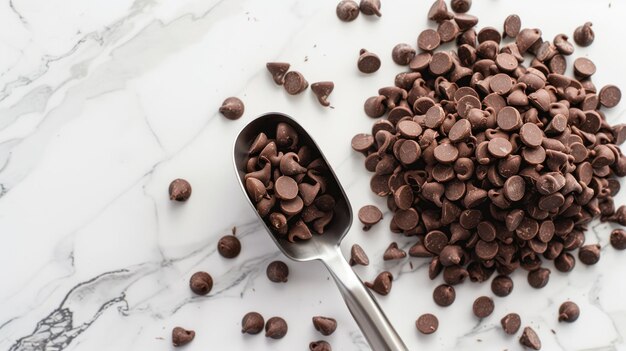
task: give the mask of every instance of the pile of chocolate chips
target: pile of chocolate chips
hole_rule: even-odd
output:
[[[259,214],[275,234],[292,242],[296,240],[307,240],[313,237],[311,231],[323,235],[325,227],[332,221],[335,202],[334,197],[327,193],[328,168],[324,160],[307,145],[300,145],[298,132],[287,123],[282,122],[277,125],[275,134],[266,135],[262,131],[251,144],[247,161],[245,180],[246,189]]]
[[[585,264],[596,264],[600,255],[599,245],[584,245],[587,226],[595,218],[615,218],[613,197],[620,189],[617,178],[626,175],[626,159],[618,147],[626,138],[626,125],[609,126],[601,107],[616,107],[622,92],[611,84],[598,91],[590,79],[597,69],[591,60],[582,57],[573,61],[575,77],[567,77],[564,73],[574,48],[565,34],[558,34],[553,41],[545,41],[540,29],[522,28],[520,18],[513,14],[506,19],[503,31],[490,27],[475,29],[479,19],[471,14],[449,12],[444,0],[437,0],[427,16],[438,23],[438,29],[425,29],[417,39],[418,52],[408,63],[409,70],[395,76],[395,85],[381,88],[377,95],[365,100],[365,113],[372,118],[387,116],[375,122],[371,134],[358,134],[352,140],[353,149],[365,155],[365,168],[373,174],[370,185],[373,192],[387,198],[387,204],[392,213],[391,230],[418,239],[409,251],[410,256],[431,258],[429,275],[432,280],[443,271],[443,280],[450,285],[461,283],[468,277],[473,282],[485,282],[494,272],[506,276],[520,267],[529,272],[529,283],[538,289],[546,285],[550,270],[541,266],[545,260],[553,260],[558,271],[569,272],[577,260],[571,253],[579,248],[579,260]],[[575,30],[574,39],[580,45],[589,45],[594,38],[590,22]],[[444,42],[456,42],[456,49],[435,51]],[[507,295],[513,287],[495,285]],[[525,55],[532,55],[530,66],[524,66]]]

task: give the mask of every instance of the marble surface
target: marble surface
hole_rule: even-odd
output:
[[[366,204],[386,205],[368,190],[369,175],[362,168],[362,158],[351,151],[348,140],[356,133],[369,131],[372,121],[362,113],[362,102],[382,86],[392,84],[394,75],[403,69],[390,60],[390,50],[397,42],[415,43],[418,32],[430,25],[425,18],[430,1],[383,0],[382,19],[361,17],[351,24],[341,23],[334,15],[336,1],[166,0],[8,0],[0,4],[0,267],[0,350],[171,350],[170,331],[177,324],[197,330],[197,337],[185,350],[305,350],[310,341],[324,338],[310,325],[313,314],[336,317],[339,327],[328,339],[338,351],[369,349],[322,264],[288,262],[291,272],[288,284],[272,284],[264,277],[265,266],[274,259],[284,259],[259,225],[239,189],[231,164],[231,143],[238,130],[257,115],[271,110],[293,115],[318,141],[347,191],[355,210]],[[569,275],[553,272],[548,286],[540,291],[530,288],[522,271],[514,274],[515,289],[508,298],[495,298],[495,314],[481,321],[471,315],[471,301],[481,295],[490,293],[488,284],[464,284],[457,288],[457,302],[446,309],[434,306],[431,291],[440,282],[427,279],[425,261],[414,258],[383,264],[381,254],[392,239],[407,249],[412,240],[389,233],[389,212],[382,223],[366,233],[356,224],[343,243],[344,254],[355,241],[366,249],[373,264],[354,270],[367,281],[386,268],[396,277],[391,295],[377,299],[411,350],[521,350],[517,338],[503,335],[498,320],[512,310],[537,331],[546,350],[626,350],[626,255],[608,247],[609,225],[595,223],[586,240],[602,244],[602,260],[594,267],[579,266]],[[525,26],[542,27],[547,39],[591,19],[598,38],[591,48],[577,50],[576,55],[588,55],[600,67],[594,80],[599,87],[612,82],[626,88],[622,43],[626,3],[614,0],[528,1],[476,0],[471,11],[481,17],[481,24],[499,27],[509,13],[519,13]],[[265,61],[288,61],[310,81],[333,80],[337,85],[330,99],[334,109],[321,107],[309,91],[293,98],[273,84],[265,68]],[[249,310],[285,317],[290,331],[282,341],[240,334],[240,318]],[[217,239],[235,227],[244,247],[237,259],[225,260],[215,252]],[[187,286],[189,276],[198,269],[212,273],[216,284],[208,297],[193,296]],[[216,112],[223,98],[234,95],[244,99],[247,113],[239,121],[227,121]],[[379,54],[384,62],[379,72],[366,76],[356,72],[355,61],[361,47]],[[168,201],[167,184],[179,176],[188,179],[194,187],[191,199],[182,205]],[[558,304],[571,298],[582,309],[580,320],[568,326],[556,322]],[[440,320],[440,331],[430,336],[418,335],[413,321],[425,311],[437,314]],[[612,123],[624,120],[624,103],[606,114]]]

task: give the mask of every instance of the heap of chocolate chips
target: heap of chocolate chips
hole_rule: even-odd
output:
[[[473,282],[484,282],[495,272],[505,277],[520,267],[529,272],[529,282],[538,289],[547,284],[550,270],[541,266],[545,260],[554,260],[557,269],[566,273],[575,266],[575,257],[569,253],[581,247],[580,260],[587,265],[599,260],[599,247],[584,244],[588,224],[597,217],[615,218],[613,197],[620,188],[617,178],[626,175],[626,158],[618,147],[626,138],[625,125],[609,126],[601,107],[614,107],[622,97],[619,89],[611,85],[598,91],[590,79],[596,69],[592,61],[580,58],[574,61],[575,78],[563,75],[574,48],[565,34],[559,34],[551,41],[545,41],[540,29],[522,27],[519,16],[509,15],[504,24],[504,33],[492,27],[476,30],[477,16],[449,12],[444,0],[437,0],[427,16],[438,23],[438,30],[427,29],[416,38],[420,51],[408,63],[409,70],[395,76],[395,85],[381,88],[377,95],[367,99],[363,108],[371,118],[386,117],[375,122],[371,134],[359,134],[352,139],[352,149],[365,155],[365,168],[373,174],[370,184],[372,192],[387,198],[387,205],[394,214],[390,225],[393,232],[416,237],[416,242],[409,252],[410,256],[430,258],[429,276],[432,280],[443,271],[443,280],[450,285],[461,283],[468,277]],[[368,286],[381,293],[387,293],[392,281],[385,274]],[[590,42],[594,36],[588,23],[574,34],[578,41]],[[514,286],[501,278],[494,286],[500,295],[507,295]],[[456,50],[435,51],[441,42],[456,41]],[[533,55],[530,66],[524,65],[525,55]],[[617,243],[622,234],[615,234]]]
[[[325,227],[332,221],[335,202],[334,197],[327,193],[328,168],[324,160],[318,155],[314,154],[313,149],[307,145],[301,145],[298,133],[287,123],[282,122],[277,125],[275,132],[268,135],[261,132],[250,145],[246,168],[245,183],[247,191],[259,214],[263,218],[267,225],[277,236],[293,242],[297,239],[306,240],[312,238],[312,232],[323,235]]]

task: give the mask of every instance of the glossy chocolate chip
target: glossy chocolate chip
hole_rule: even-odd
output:
[[[241,328],[242,333],[253,334],[258,334],[263,330],[265,323],[264,319],[260,313],[254,312],[250,312],[243,316],[241,323],[242,329]]]
[[[283,318],[279,317],[272,317],[268,319],[265,325],[265,336],[274,339],[281,339],[287,334],[288,330],[288,326],[286,322]]]
[[[473,306],[473,312],[476,317],[480,318],[484,318],[488,316],[493,312],[494,308],[494,303],[492,299],[486,296],[481,296],[474,301]]]
[[[558,322],[566,322],[571,323],[575,321],[579,318],[580,313],[580,309],[576,303],[570,301],[566,301],[560,305],[559,309]]]
[[[269,280],[276,283],[283,283],[287,282],[289,273],[289,268],[284,262],[280,261],[273,261],[267,266],[266,270],[266,274]]]
[[[227,235],[220,238],[217,245],[218,251],[220,255],[226,258],[234,258],[238,256],[241,251],[241,244],[239,240],[236,236],[232,235]]]
[[[528,284],[534,288],[538,289],[542,288],[546,286],[549,280],[550,274],[550,270],[546,268],[538,268],[538,269],[528,272]]]
[[[390,272],[384,271],[377,276],[373,282],[365,282],[366,287],[370,288],[377,293],[383,296],[389,294],[392,286],[393,276]]]
[[[521,326],[521,320],[520,316],[516,313],[509,313],[502,318],[500,322],[503,330],[506,334],[512,335],[516,334]]]
[[[191,276],[189,284],[190,284],[190,288],[195,294],[200,295],[204,295],[208,294],[211,290],[213,286],[213,281],[212,277],[208,273],[200,271],[195,273]]]

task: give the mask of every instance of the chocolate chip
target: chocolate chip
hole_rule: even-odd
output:
[[[361,12],[365,15],[370,16],[375,15],[381,18],[381,14],[380,9],[381,5],[380,0],[361,0],[360,5],[359,7]]]
[[[592,29],[592,23],[587,21],[584,25],[577,27],[575,31],[573,36],[574,40],[577,44],[581,46],[586,47],[592,44],[595,38],[595,35]]]
[[[526,347],[530,348],[534,350],[540,350],[541,348],[541,342],[538,336],[533,329],[529,327],[525,327],[521,336],[519,340],[520,344]]]
[[[588,265],[594,265],[599,261],[600,257],[600,246],[597,244],[590,244],[592,245],[587,245],[580,247],[578,255],[579,259],[583,264]]]
[[[366,205],[361,208],[358,213],[358,217],[365,227],[365,228],[369,228],[377,223],[381,220],[383,216],[381,211],[377,207],[373,205]]]
[[[244,104],[239,98],[235,97],[230,97],[225,99],[219,109],[219,112],[228,119],[233,120],[239,119],[243,115],[244,111]]]
[[[400,249],[399,248],[397,243],[396,242],[392,242],[385,251],[383,255],[383,258],[385,261],[399,259],[406,257],[406,252]]]
[[[351,248],[351,257],[349,261],[350,265],[352,266],[357,265],[361,265],[365,266],[369,265],[369,258],[359,244],[354,244]]]
[[[449,19],[449,15],[448,11],[447,6],[444,0],[435,0],[435,1],[429,10],[428,14],[427,15],[428,19],[438,22],[442,21],[446,19]]]
[[[400,43],[395,46],[392,51],[392,58],[395,63],[399,65],[408,65],[415,56],[416,52],[410,45],[404,43]]]
[[[451,0],[451,8],[454,12],[459,13],[464,13],[469,11],[471,7],[472,4],[472,0]]]
[[[284,81],[283,85],[287,93],[291,95],[295,95],[299,94],[308,88],[308,83],[304,77],[300,72],[294,71],[288,71],[284,76]]]
[[[434,333],[438,328],[439,323],[437,317],[432,314],[428,313],[420,316],[416,321],[416,327],[419,332],[426,335]]]
[[[473,312],[476,317],[480,318],[484,318],[492,314],[494,307],[494,303],[492,299],[486,296],[481,296],[474,301],[473,306]]]
[[[571,55],[574,51],[574,46],[567,40],[569,39],[567,35],[563,34],[559,34],[554,37],[553,43],[557,50],[558,50],[560,54],[565,55]]]
[[[543,138],[543,133],[536,124],[532,123],[525,123],[520,129],[520,138],[525,145],[532,147],[537,147],[541,145]]]
[[[558,271],[563,272],[569,272],[574,268],[575,264],[575,259],[571,254],[567,253],[561,253],[554,261],[555,267]]]
[[[426,235],[424,241],[425,248],[429,251],[438,255],[448,243],[448,237],[441,231],[437,230],[433,230]]]
[[[241,323],[242,329],[242,333],[253,334],[258,334],[263,330],[265,322],[261,314],[254,312],[250,312],[243,316]]]
[[[378,96],[374,96],[367,99],[364,105],[364,110],[366,114],[370,117],[375,118],[381,117],[385,113],[386,109],[384,102],[387,97],[380,95]]]
[[[504,29],[503,31],[506,37],[515,38],[519,34],[521,27],[521,20],[519,16],[515,14],[512,14],[507,17],[504,22]]]
[[[528,272],[528,284],[534,288],[539,289],[544,287],[548,284],[550,274],[550,270],[546,268],[538,268],[538,269]]]
[[[280,261],[273,261],[267,266],[266,270],[266,274],[269,280],[276,283],[283,283],[287,282],[289,273],[289,268],[284,262]]]
[[[371,289],[377,293],[384,296],[389,294],[392,286],[393,276],[390,272],[384,271],[377,276],[373,282],[364,282],[365,286]]]
[[[621,99],[621,90],[617,87],[613,85],[606,85],[600,90],[599,97],[599,101],[602,106],[609,108],[615,107],[619,103]],[[621,144],[618,141],[617,144]]]
[[[219,254],[226,258],[234,258],[240,254],[241,248],[241,244],[238,238],[233,235],[228,235],[222,237],[218,242],[217,246]]]
[[[626,250],[626,231],[625,231],[621,229],[616,229],[611,232],[610,239],[610,243],[615,249],[620,250]]]
[[[426,29],[419,34],[417,44],[419,48],[425,51],[432,51],[440,45],[441,41],[440,37],[437,31],[432,29]]]
[[[327,99],[329,95],[330,95],[334,88],[334,83],[330,81],[324,81],[322,82],[318,82],[311,84],[311,89],[316,96],[320,104],[324,106],[329,106],[330,104]]]
[[[596,67],[594,63],[590,60],[581,56],[574,61],[574,71],[577,76],[585,78],[592,76],[596,71]]]
[[[173,200],[181,202],[187,201],[191,195],[192,190],[190,185],[188,181],[179,178],[174,180],[170,183],[168,191],[169,191],[170,200]]]
[[[323,340],[317,340],[319,341],[314,341],[309,344],[309,350],[312,351],[332,351],[331,345],[327,342]]]
[[[265,336],[274,339],[281,339],[287,334],[288,328],[286,321],[280,317],[272,317],[268,319],[265,325]]]
[[[336,10],[336,14],[339,19],[345,22],[350,22],[354,20],[358,17],[359,13],[359,6],[356,1],[350,0],[343,0],[338,3]]]
[[[491,283],[491,290],[495,295],[500,297],[504,297],[509,295],[513,289],[513,283],[512,279],[508,276],[504,275],[499,275],[494,278]]]
[[[193,274],[190,279],[190,289],[196,294],[200,295],[204,295],[208,294],[211,290],[213,286],[213,279],[208,273],[200,271]]]
[[[580,309],[576,303],[569,301],[565,301],[567,302],[562,303],[559,308],[559,312],[558,321],[561,322],[566,322],[571,323],[577,320],[580,314]]]
[[[376,54],[370,52],[364,49],[360,49],[360,55],[358,59],[357,66],[360,71],[368,74],[376,72],[381,66],[381,62],[379,58]]]
[[[433,292],[433,298],[436,304],[443,307],[450,306],[455,300],[456,295],[454,287],[449,285],[443,284],[436,287]]]
[[[290,67],[290,63],[278,62],[268,62],[266,65],[267,70],[269,71],[273,79],[276,84],[281,85],[284,83],[284,76],[288,71]]]
[[[178,347],[183,346],[191,342],[195,337],[195,331],[191,330],[188,330],[181,327],[175,327],[172,331],[172,342],[174,347]]]
[[[509,313],[502,318],[500,322],[503,330],[505,333],[511,335],[516,334],[519,329],[521,325],[521,320],[520,316],[516,313]]]

